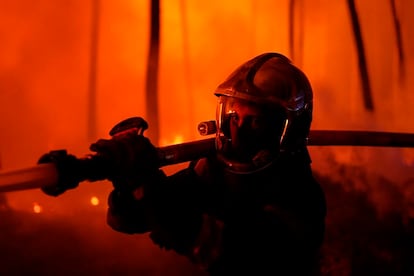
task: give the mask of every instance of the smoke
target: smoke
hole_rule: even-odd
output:
[[[115,232],[105,222],[105,209],[81,208],[64,213],[31,213],[13,210],[8,204],[5,196],[0,193],[0,216],[1,220],[0,241],[2,252],[0,263],[0,275],[24,275],[29,273],[36,275],[191,275],[207,275],[184,258],[171,251],[162,250],[153,244],[147,235],[132,235]],[[323,276],[334,275],[354,276],[373,275],[411,275],[414,271],[414,253],[412,249],[414,245],[414,217],[409,215],[406,211],[409,204],[413,205],[412,201],[407,201],[402,190],[396,189],[399,185],[382,177],[374,177],[363,170],[345,165],[335,164],[336,169],[332,177],[315,170],[315,176],[322,186],[326,195],[328,210],[325,241],[322,248],[321,269]],[[378,189],[385,191],[375,196],[357,187],[368,181],[373,181]],[[414,180],[403,184],[412,187]],[[378,206],[378,202],[382,202],[387,208]]]
[[[63,147],[76,154],[87,152],[88,82],[90,50],[91,3],[87,1],[1,1],[1,32],[3,37],[0,54],[0,161],[5,169],[30,166],[46,151]],[[155,247],[145,235],[127,235],[115,232],[105,224],[105,208],[93,208],[87,203],[92,195],[104,202],[110,186],[82,186],[56,199],[47,198],[37,190],[0,196],[0,241],[1,247],[0,274],[113,275],[198,275],[198,271],[183,258]],[[412,226],[414,215],[414,201],[413,150],[342,148],[329,149],[313,148],[311,153],[318,178],[326,191],[328,202],[327,240],[324,249],[323,270],[330,275],[410,275],[413,243]],[[269,50],[287,53],[287,20],[283,1],[256,4],[215,2],[210,4],[186,3],[179,9],[174,2],[164,3],[163,18],[164,22],[162,71],[160,75],[160,104],[163,138],[167,144],[179,137],[198,137],[189,127],[214,116],[215,99],[210,91],[237,65],[258,53]],[[350,30],[347,10],[332,1],[313,1],[310,6],[304,1],[303,25],[305,36],[300,38],[303,70],[309,74],[315,90],[314,129],[352,129],[412,131],[413,110],[408,105],[413,102],[412,51],[405,51],[405,80],[401,83],[388,2],[380,0],[372,11],[373,1],[361,2],[361,18],[374,96],[375,114],[368,113],[363,109],[355,50]],[[100,136],[106,135],[111,126],[126,117],[140,115],[145,109],[142,92],[147,48],[148,3],[112,3],[102,1],[98,58],[97,128]],[[412,48],[412,1],[401,1],[397,7],[397,14],[401,20],[401,32],[405,50]],[[45,208],[43,213],[32,213],[32,205],[35,201]],[[232,47],[237,43],[244,47]]]
[[[137,275],[203,275],[199,270],[188,262],[185,258],[170,251],[164,251],[153,245],[147,235],[129,235],[116,232],[105,225],[105,213],[101,211],[89,211],[85,210],[68,216],[44,216],[40,214],[20,212],[6,208],[5,197],[1,195],[0,215],[1,219],[0,238],[1,249],[0,270],[0,275]]]
[[[322,275],[350,275],[354,276],[365,275],[412,275],[414,268],[413,264],[414,256],[412,249],[414,242],[414,217],[407,217],[402,210],[390,210],[379,212],[378,205],[372,201],[368,193],[346,187],[350,184],[346,178],[341,181],[333,181],[329,177],[315,174],[325,190],[328,206],[328,211],[325,241],[322,252]],[[394,187],[396,184],[380,178],[375,183],[384,187]],[[392,194],[387,196],[397,201],[402,198],[402,194],[391,188]],[[356,172],[353,179],[360,181],[367,181],[366,175],[362,172]],[[344,167],[344,171],[353,169]],[[389,204],[396,206],[395,202]]]
[[[338,147],[325,148],[321,147],[316,147],[311,149],[314,169],[321,175],[329,178],[331,181],[339,183],[346,192],[355,192],[364,193],[368,201],[373,205],[378,216],[382,217],[395,212],[400,213],[404,216],[410,217],[413,211],[411,202],[414,202],[414,196],[413,189],[410,185],[413,181],[414,177],[414,173],[410,164],[405,164],[400,156],[398,151],[392,148]]]

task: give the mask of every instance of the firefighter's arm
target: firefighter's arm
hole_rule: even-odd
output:
[[[127,233],[143,233],[149,230],[147,219],[147,210],[146,197],[144,193],[144,186],[157,185],[162,181],[165,181],[165,174],[159,169],[158,156],[156,149],[147,137],[132,132],[126,132],[108,139],[101,139],[91,145],[89,149],[106,160],[109,160],[112,173],[108,178],[112,183],[115,189],[109,194],[108,201],[107,223],[116,231]]]

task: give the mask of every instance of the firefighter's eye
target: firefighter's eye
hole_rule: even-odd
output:
[[[230,122],[233,124],[238,124],[240,119],[237,113],[233,112],[234,113],[230,113],[229,116]]]
[[[263,118],[262,118],[258,116],[253,116],[249,118],[249,123],[252,129],[257,129],[262,127],[264,123],[264,122]]]

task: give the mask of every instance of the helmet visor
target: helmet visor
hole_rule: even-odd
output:
[[[259,153],[274,154],[278,152],[280,144],[280,139],[283,132],[287,117],[283,107],[279,106],[259,104],[236,98],[224,96],[220,96],[218,100],[216,119],[217,121],[217,150],[230,162],[250,163],[255,161]]]

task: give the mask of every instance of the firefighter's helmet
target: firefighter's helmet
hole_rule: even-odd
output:
[[[250,173],[267,167],[283,152],[290,154],[296,154],[302,151],[306,151],[307,140],[312,119],[313,95],[311,85],[306,75],[285,56],[278,53],[264,53],[249,60],[236,69],[215,91],[218,101],[216,117],[217,130],[216,139],[216,146],[219,157],[229,170],[239,173]],[[248,128],[231,132],[231,124],[240,119],[237,109],[242,106],[245,110],[246,106],[261,116],[254,117]],[[240,138],[245,141],[237,146],[235,140]]]

